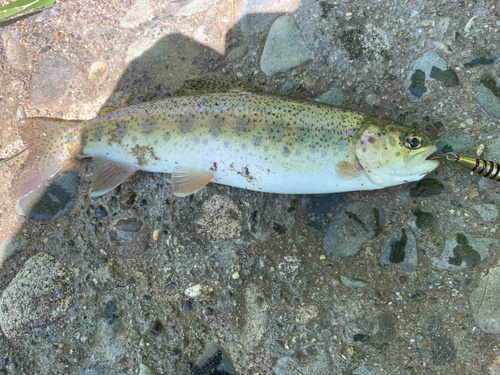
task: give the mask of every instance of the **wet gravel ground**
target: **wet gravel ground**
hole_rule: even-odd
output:
[[[174,198],[167,175],[138,173],[121,186],[96,200],[87,197],[92,174],[92,161],[81,162],[78,168],[55,178],[45,189],[14,203],[9,197],[10,184],[25,155],[0,166],[0,293],[0,374],[363,374],[500,374],[500,291],[499,276],[500,184],[471,173],[451,163],[444,163],[421,182],[377,191],[311,196],[263,194],[212,184],[189,198]],[[499,120],[500,116],[500,47],[498,4],[488,1],[427,2],[408,0],[390,2],[332,1],[234,1],[202,0],[178,1],[80,1],[67,1],[0,29],[0,159],[23,147],[16,127],[18,118],[38,116],[81,119],[94,118],[103,106],[137,103],[170,95],[190,76],[217,73],[254,90],[323,100],[414,125],[439,141],[440,150],[500,162]]]

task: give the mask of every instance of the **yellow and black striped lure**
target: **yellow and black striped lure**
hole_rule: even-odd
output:
[[[468,169],[485,177],[498,181],[500,181],[500,164],[489,161],[478,159],[471,158],[459,155],[452,153],[447,153],[441,156],[447,160],[451,160]]]

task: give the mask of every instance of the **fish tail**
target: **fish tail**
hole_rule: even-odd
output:
[[[75,161],[81,157],[81,152],[82,146],[80,136],[80,129],[83,124],[83,121],[75,121],[47,118],[27,118],[20,121],[18,129],[23,142],[29,153],[15,179],[12,183],[11,197],[16,199],[20,198],[32,191],[36,189],[62,170],[68,167]]]

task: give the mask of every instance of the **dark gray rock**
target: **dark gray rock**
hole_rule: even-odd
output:
[[[78,190],[80,180],[76,171],[71,171],[57,176],[48,182],[48,184],[30,193],[18,201],[18,209],[21,214],[29,218],[42,220],[45,219],[56,219],[73,209]]]
[[[415,98],[420,98],[427,92],[427,88],[425,82],[426,79],[425,74],[422,70],[418,69],[413,72],[413,73],[410,78],[410,84],[408,87],[409,93],[410,91],[410,96],[417,97]]]
[[[196,365],[190,374],[195,375],[207,375],[211,374],[232,375],[236,375],[236,372],[228,354],[222,347],[214,343],[210,343],[206,348],[204,352],[198,360]]]
[[[68,269],[54,257],[46,253],[39,253],[29,259],[3,292],[0,301],[0,323],[6,336],[10,338],[29,332],[34,329],[47,326],[65,315],[72,306],[74,299],[74,292],[72,275]]]
[[[494,63],[497,59],[496,57],[489,55],[491,54],[488,54],[484,55],[478,55],[473,57],[469,62],[465,63],[464,62],[464,67],[467,68],[471,68],[480,65],[490,65]]]
[[[421,231],[430,229],[435,225],[437,220],[435,215],[433,213],[427,212],[423,212],[417,211],[419,212],[415,212],[415,216],[414,216],[410,219],[408,224],[411,226],[414,231]]]
[[[314,53],[308,49],[302,38],[298,29],[292,17],[288,15],[284,15],[275,20],[269,32],[262,54],[260,64],[262,70],[267,75],[272,75],[279,72],[285,72],[295,67],[314,59]]]
[[[356,278],[352,278],[344,276],[340,276],[340,281],[345,285],[352,288],[363,288],[368,286],[371,284],[367,281],[362,279]]]
[[[383,208],[376,203],[354,202],[345,205],[333,219],[328,229],[324,240],[324,244],[328,255],[333,256],[347,257],[357,255],[365,243],[379,235],[383,229],[385,221],[385,212]]]
[[[347,193],[338,193],[336,194],[331,194],[312,196],[306,196],[302,198],[302,208],[308,213],[307,218],[307,225],[312,228],[319,231],[325,228],[328,223],[328,214],[332,212],[337,207],[344,202],[347,196]]]
[[[370,337],[369,341],[376,343],[384,343],[393,341],[396,338],[397,334],[394,315],[388,313],[381,313],[371,319],[368,328],[369,335]]]
[[[445,189],[444,185],[440,182],[436,180],[431,178],[427,178],[417,182],[416,186],[410,189],[410,196],[416,198],[426,198],[437,195],[441,194]]]
[[[40,61],[37,71],[34,74],[31,83],[31,97],[34,104],[41,106],[48,106],[56,102],[65,92],[68,86],[69,81],[73,78],[76,73],[76,67],[69,61],[61,56],[54,56]]]
[[[438,145],[438,153],[443,153],[452,152],[459,153],[474,146],[475,141],[473,137],[467,136],[458,136],[460,137],[441,138],[436,141]]]
[[[428,329],[428,331],[430,342],[430,354],[434,365],[439,366],[447,365],[455,362],[456,356],[456,351],[453,340],[448,335],[443,327],[443,324],[440,317],[434,316],[430,318]]]
[[[395,234],[391,238],[385,247],[381,260],[387,263],[390,263],[402,269],[409,271],[415,269],[418,264],[417,244],[415,235],[409,229],[402,228]]]

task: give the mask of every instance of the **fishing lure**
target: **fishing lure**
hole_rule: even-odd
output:
[[[500,181],[500,164],[495,162],[478,159],[470,158],[465,156],[457,155],[450,152],[440,156],[440,158],[444,158],[447,160],[453,161],[466,168],[485,177],[498,181]]]

